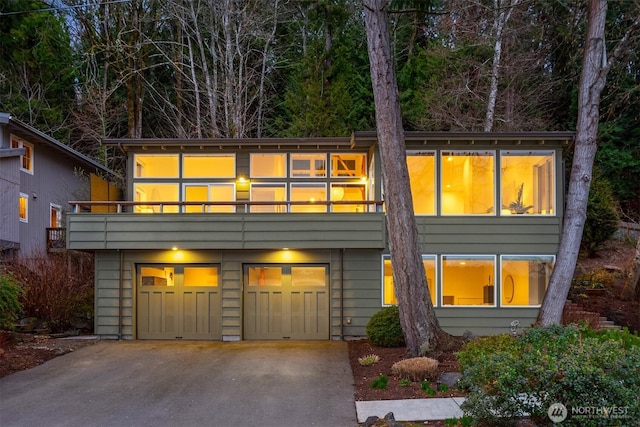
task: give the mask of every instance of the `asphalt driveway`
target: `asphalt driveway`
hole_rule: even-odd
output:
[[[42,427],[65,426],[224,426],[287,427],[292,426],[357,427],[351,372],[348,360],[347,346],[345,342],[261,341],[226,342],[104,341],[54,359],[38,367],[0,379],[0,423],[1,427],[18,426]]]

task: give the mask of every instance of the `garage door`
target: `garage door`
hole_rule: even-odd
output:
[[[328,266],[324,265],[244,265],[244,339],[282,339],[329,340],[329,301]]]
[[[221,340],[221,298],[218,284],[219,268],[213,265],[137,265],[137,338],[142,339],[172,339]]]

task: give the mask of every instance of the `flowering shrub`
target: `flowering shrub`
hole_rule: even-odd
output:
[[[528,416],[537,425],[552,425],[548,410],[553,403],[560,403],[567,408],[567,418],[561,424],[585,426],[610,425],[612,421],[620,425],[632,425],[640,416],[640,340],[626,331],[592,331],[583,326],[570,325],[565,327],[534,328],[519,337],[495,336],[475,340],[467,344],[458,355],[462,376],[461,383],[470,390],[461,409],[479,423],[495,426],[515,424],[518,419]]]

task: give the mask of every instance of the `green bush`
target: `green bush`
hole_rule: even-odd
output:
[[[405,345],[404,337],[400,321],[398,306],[389,306],[382,309],[372,316],[366,327],[366,335],[369,340],[377,346],[386,347],[400,347]]]
[[[15,321],[22,312],[22,306],[20,302],[20,298],[23,292],[22,288],[12,275],[8,273],[0,271],[0,329],[9,330],[13,330]]]
[[[563,327],[535,328],[516,338],[508,336],[481,338],[468,343],[458,355],[462,376],[461,382],[470,390],[461,409],[478,423],[490,425],[513,425],[527,414],[536,425],[552,425],[547,412],[552,403],[561,403],[567,407],[569,416],[561,425],[573,425],[586,426],[609,425],[613,421],[622,425],[632,425],[640,416],[640,348],[637,337],[623,331],[607,331],[597,332],[574,325]],[[613,413],[624,417],[613,420],[605,413],[611,408],[619,408]],[[596,416],[588,417],[586,411],[592,411]]]
[[[381,374],[370,383],[370,388],[375,389],[379,389],[383,390],[387,388],[388,381],[388,377],[385,375]]]

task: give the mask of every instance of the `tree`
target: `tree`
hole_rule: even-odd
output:
[[[383,185],[385,193],[386,216],[395,289],[408,355],[415,356],[434,350],[442,343],[446,335],[440,326],[434,312],[426,281],[421,255],[409,181],[404,140],[404,132],[400,110],[398,89],[391,49],[389,31],[388,0],[364,0],[365,24],[374,98],[376,122],[382,167]]]
[[[606,59],[605,30],[607,7],[607,0],[589,0],[587,27],[578,97],[578,112],[575,145],[564,218],[564,224],[555,267],[536,322],[543,326],[560,323],[564,306],[570,287],[581,243],[581,239],[585,222],[588,197],[597,145],[600,97],[606,82],[607,75],[614,61],[621,55],[623,50],[629,42],[633,33],[640,24],[640,15],[635,19],[614,50],[611,59]]]

